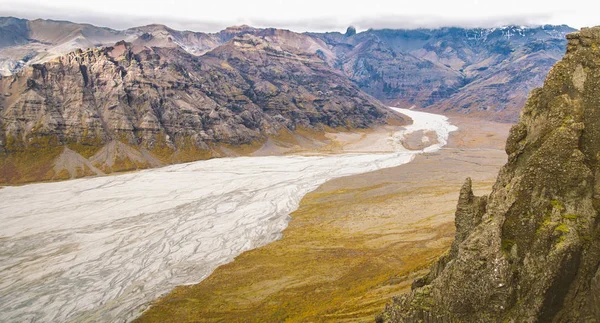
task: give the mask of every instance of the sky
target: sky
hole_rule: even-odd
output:
[[[229,26],[246,24],[256,27],[271,27],[288,29],[299,32],[312,31],[343,31],[352,24],[360,31],[372,28],[431,28],[448,26],[471,27],[496,27],[511,24],[521,25],[566,24],[576,28],[600,24],[600,5],[592,0],[472,0],[449,1],[445,0],[383,0],[345,1],[309,0],[295,1],[273,0],[112,0],[91,1],[68,0],[0,0],[0,16],[13,16],[30,19],[40,18],[73,21],[120,29],[155,23],[165,24],[173,28],[209,32],[215,32]]]

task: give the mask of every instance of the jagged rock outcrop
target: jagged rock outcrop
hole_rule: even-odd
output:
[[[482,218],[486,210],[487,198],[486,196],[480,197],[474,196],[472,189],[472,183],[470,178],[467,178],[461,189],[455,217],[455,224],[456,228],[455,239],[453,242],[450,252],[450,257],[453,257],[457,254],[459,246],[468,236],[475,227],[480,224]]]
[[[450,252],[435,264],[428,276],[419,280],[410,293],[394,299],[378,319],[385,322],[600,322],[599,308],[600,232],[599,224],[600,200],[600,88],[600,26],[568,35],[568,48],[565,57],[552,68],[542,88],[533,91],[522,112],[519,123],[512,128],[505,148],[510,160],[502,169],[486,204],[474,199],[469,192],[469,180],[461,192],[457,214],[456,240]]]

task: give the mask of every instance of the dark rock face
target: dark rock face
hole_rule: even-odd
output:
[[[600,267],[599,269],[594,277],[592,281],[590,296],[591,299],[589,301],[594,310],[596,322],[600,321]]]
[[[470,178],[467,178],[461,189],[455,217],[456,232],[454,241],[451,248],[449,256],[453,257],[457,254],[459,246],[476,226],[480,224],[482,218],[486,210],[487,196],[479,197],[474,196],[472,189],[472,183]]]
[[[345,35],[346,37],[350,37],[356,35],[356,28],[352,26],[349,26],[346,31]]]
[[[519,123],[512,128],[506,148],[510,160],[502,169],[485,206],[475,202],[465,186],[461,192],[457,214],[457,228],[456,239],[449,254],[441,258],[427,278],[409,294],[397,298],[387,306],[380,319],[389,322],[600,322],[598,314],[600,247],[600,230],[598,220],[600,209],[600,115],[600,28],[596,27],[568,35],[568,48],[565,58],[552,68],[542,88],[533,91],[523,110]]]

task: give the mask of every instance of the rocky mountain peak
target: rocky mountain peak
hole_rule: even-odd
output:
[[[167,26],[163,24],[150,24],[148,25],[132,28],[129,30],[138,30],[146,32],[161,31],[171,32],[174,31],[174,30]]]
[[[349,26],[346,31],[345,35],[346,37],[350,37],[356,35],[357,32],[355,27],[353,26]]]
[[[551,69],[542,88],[533,90],[521,114],[519,122],[511,130],[506,146],[509,161],[501,171],[491,193],[484,204],[470,193],[468,180],[460,195],[456,216],[457,233],[451,252],[441,258],[426,277],[420,278],[411,293],[397,298],[388,306],[379,320],[396,322],[600,322],[600,185],[600,94],[600,27],[584,29],[568,35],[568,49],[565,57]]]
[[[243,34],[254,33],[260,30],[259,29],[246,25],[240,25],[242,26],[237,26],[227,27],[226,29],[219,32],[218,35],[223,42],[227,42],[234,37]]]
[[[258,30],[258,29],[248,25],[239,25],[237,26],[233,26],[227,27],[224,31],[223,29],[224,32],[237,33],[246,31],[247,32],[252,32]]]

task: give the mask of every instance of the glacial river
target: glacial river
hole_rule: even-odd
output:
[[[279,238],[303,196],[331,178],[367,172],[408,163],[421,151],[409,151],[396,144],[397,151],[393,153],[314,156],[286,156],[223,158],[177,165],[125,174],[0,189],[0,322],[54,322],[77,321],[117,322],[128,321],[138,316],[152,300],[180,285],[198,283],[209,275],[217,266],[233,261],[235,257],[244,251],[262,246]],[[456,129],[444,116],[396,108],[414,120],[414,124],[400,130],[389,139],[396,142],[406,133],[421,130],[436,131],[439,143],[426,148],[425,152],[435,151],[447,143],[448,133]]]

